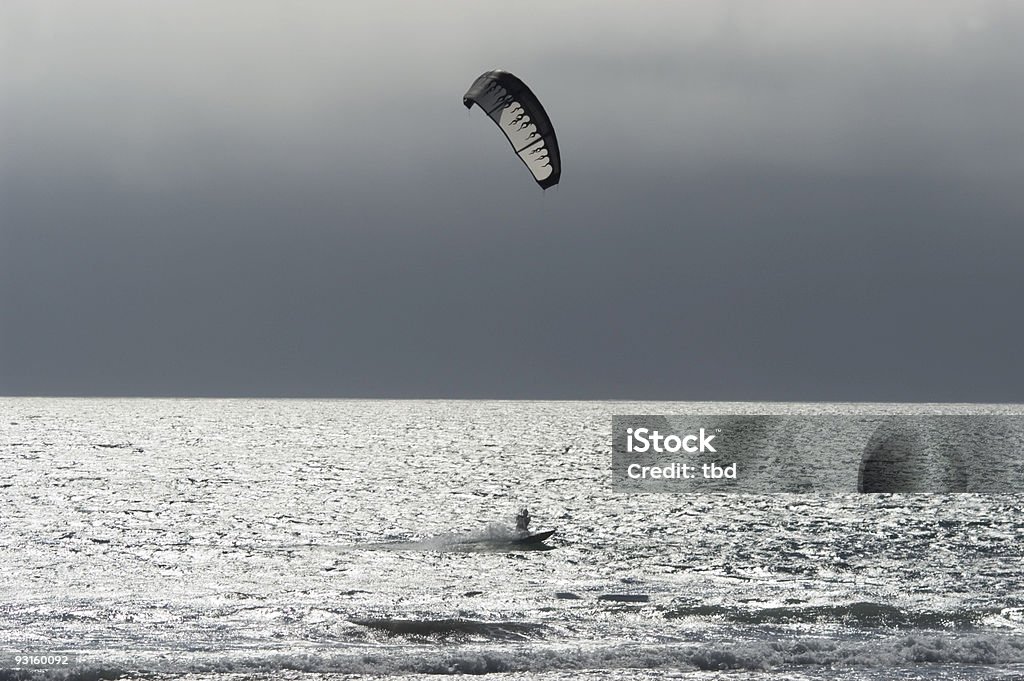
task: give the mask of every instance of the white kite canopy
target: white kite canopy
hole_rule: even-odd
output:
[[[463,97],[463,104],[470,109],[475,103],[495,122],[542,189],[553,186],[559,182],[561,168],[558,144],[551,122],[541,103],[525,83],[511,73],[499,69],[486,72],[477,78]]]

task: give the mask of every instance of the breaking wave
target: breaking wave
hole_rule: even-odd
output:
[[[545,625],[532,623],[504,621],[495,622],[459,619],[415,620],[411,619],[371,618],[369,619],[351,619],[352,623],[391,635],[408,637],[414,639],[423,639],[444,641],[474,639],[481,639],[493,641],[520,641],[535,638],[549,628]]]
[[[671,607],[664,613],[667,619],[693,618],[714,619],[735,623],[756,625],[833,623],[865,628],[922,629],[971,629],[997,618],[1006,618],[1010,611],[1002,608],[962,608],[945,611],[913,611],[886,604],[867,602],[857,602],[848,604],[796,606],[786,606],[752,609],[726,605],[694,605]]]
[[[861,668],[879,669],[938,664],[977,665],[994,669],[1024,663],[1024,638],[998,635],[973,635],[958,637],[938,635],[913,635],[893,640],[841,641],[825,639],[787,640],[768,643],[643,645],[627,644],[583,648],[526,643],[478,646],[380,646],[332,651],[255,653],[242,651],[231,653],[148,653],[145,659],[135,658],[121,662],[84,662],[69,669],[26,670],[0,670],[0,681],[31,679],[55,679],[85,681],[154,675],[182,676],[188,674],[273,674],[288,671],[327,674],[479,674],[509,672],[539,672],[563,670],[674,669],[689,671],[753,671]],[[463,626],[450,622],[440,626],[445,632]],[[408,625],[392,620],[384,626],[401,629]]]

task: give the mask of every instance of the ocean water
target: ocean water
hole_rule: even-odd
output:
[[[0,413],[0,678],[334,679],[356,674],[403,676],[480,673],[511,679],[1024,679],[1024,515],[1021,495],[925,494],[686,495],[618,493],[611,488],[611,417],[615,414],[837,414],[1024,413],[1016,406],[435,401],[331,401],[38,399],[2,398]],[[529,505],[535,530],[556,529],[547,550],[527,550],[504,541],[517,508]],[[17,655],[41,655],[35,664],[15,663]]]

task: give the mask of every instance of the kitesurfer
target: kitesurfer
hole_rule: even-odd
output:
[[[516,531],[523,534],[528,534],[528,527],[530,520],[528,509],[525,506],[516,516]]]

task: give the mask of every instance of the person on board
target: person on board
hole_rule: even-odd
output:
[[[524,534],[528,534],[528,527],[530,520],[528,509],[524,507],[516,516],[516,531]]]

